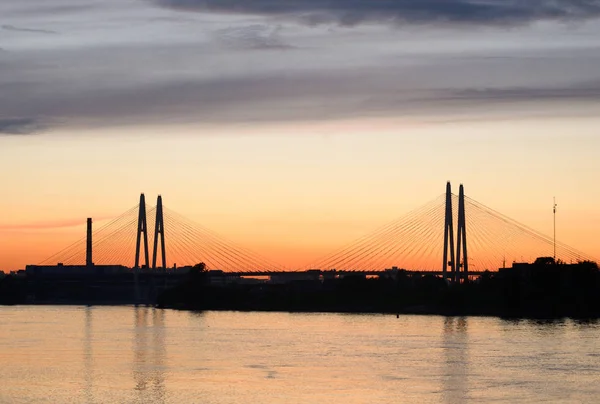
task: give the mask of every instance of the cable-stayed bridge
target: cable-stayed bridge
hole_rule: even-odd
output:
[[[462,184],[458,195],[453,193],[449,182],[445,193],[416,209],[362,237],[332,253],[293,271],[285,270],[284,266],[234,243],[163,205],[159,195],[156,206],[147,206],[143,193],[139,203],[94,232],[88,218],[88,235],[45,260],[41,265],[84,266],[120,265],[141,271],[166,272],[204,262],[208,269],[241,275],[265,275],[313,270],[376,274],[392,269],[401,269],[439,274],[451,280],[459,281],[487,270],[495,271],[513,262],[533,261],[538,257],[552,257],[567,263],[594,260],[590,255],[583,253],[508,217],[466,196]]]
[[[81,239],[43,261],[40,265],[80,265],[93,263],[93,265],[121,265],[132,268],[163,270],[175,267],[190,266],[204,262],[208,269],[245,273],[264,271],[280,272],[284,270],[283,266],[232,242],[205,227],[162,205],[162,199],[159,195],[157,206],[146,206],[145,197],[142,193],[139,203],[100,228],[92,232],[92,236]]]

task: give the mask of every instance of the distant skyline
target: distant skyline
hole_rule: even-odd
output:
[[[600,199],[598,155],[600,148],[600,1],[535,1],[525,2],[448,0],[443,2],[389,1],[290,1],[275,5],[261,0],[232,1],[156,0],[124,2],[113,0],[4,0],[0,5],[0,173],[0,270],[14,270],[41,261],[84,235],[86,216],[100,223],[134,205],[141,191],[151,199],[161,193],[167,206],[238,243],[290,267],[304,265],[443,193],[446,180],[465,184],[467,195],[547,234],[552,234],[552,202],[558,198],[557,239],[600,258]]]

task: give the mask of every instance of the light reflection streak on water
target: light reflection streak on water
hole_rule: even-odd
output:
[[[164,376],[166,352],[164,335],[165,333],[164,316],[165,312],[163,310],[151,309],[144,307],[134,307],[134,318],[133,349],[134,355],[133,368],[132,372],[135,385],[135,389],[138,394],[137,398],[139,403],[165,403],[165,374]]]

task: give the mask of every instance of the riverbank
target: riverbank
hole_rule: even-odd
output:
[[[319,281],[300,281],[277,285],[269,284],[244,284],[212,285],[206,272],[198,271],[192,274],[182,283],[158,296],[157,307],[193,310],[265,311],[417,314],[456,316],[488,316],[526,318],[600,318],[600,273],[595,263],[584,263],[568,266],[539,264],[525,271],[509,270],[496,273],[486,273],[475,281],[458,284],[450,283],[436,276],[408,274],[401,271],[394,277],[382,278],[367,278],[363,276],[346,276],[342,278]]]
[[[286,283],[237,281],[225,282],[200,268],[176,279],[161,280],[151,275],[143,277],[136,283],[132,275],[109,278],[105,276],[51,277],[44,278],[8,276],[0,281],[0,304],[121,305],[146,305],[183,310],[257,311],[274,312],[372,313],[437,315],[450,316],[493,316],[505,318],[600,318],[600,273],[595,263],[564,265],[541,261],[524,268],[485,273],[476,280],[463,283],[451,283],[444,279],[430,274],[399,271],[391,276],[371,278],[361,275],[346,274],[335,278],[290,281]]]

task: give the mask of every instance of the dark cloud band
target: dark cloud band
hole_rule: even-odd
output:
[[[353,25],[369,22],[380,22],[402,24],[426,24],[430,23],[520,25],[541,20],[582,20],[600,17],[600,0],[421,0],[302,0],[284,1],[262,0],[150,0],[162,6],[193,11],[251,14],[291,18],[312,24],[325,23],[335,23],[343,25]]]
[[[42,125],[35,119],[31,118],[0,118],[0,135],[21,135],[32,134],[37,132],[42,129]]]

